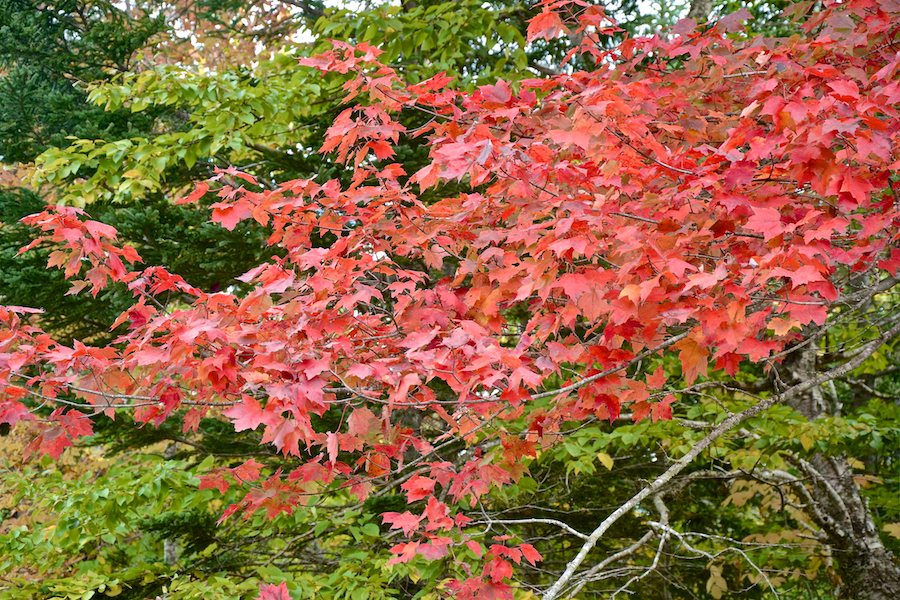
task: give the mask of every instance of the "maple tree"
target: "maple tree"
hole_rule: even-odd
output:
[[[72,101],[44,104],[20,118],[18,111],[0,110],[0,129],[18,130],[17,144],[39,138],[42,146],[17,155],[0,145],[3,160],[37,158],[38,166],[16,165],[19,178],[3,179],[0,207],[0,302],[42,307],[41,327],[66,344],[74,339],[97,344],[116,337],[108,328],[132,296],[124,285],[109,286],[96,296],[68,294],[62,271],[46,270],[49,248],[17,254],[34,236],[34,228],[15,222],[51,202],[71,202],[84,207],[93,218],[116,226],[119,240],[134,244],[149,264],[163,264],[203,290],[214,290],[271,254],[256,223],[229,231],[207,221],[208,206],[171,205],[185,182],[205,176],[215,166],[233,164],[262,176],[288,178],[315,173],[340,173],[324,155],[298,153],[296,148],[317,148],[338,104],[341,81],[325,86],[318,76],[297,69],[295,59],[282,53],[266,59],[271,49],[287,45],[287,52],[314,53],[320,45],[284,40],[290,28],[267,26],[266,4],[132,2],[130,15],[122,14],[125,6],[90,0],[0,4],[8,28],[0,30],[0,61],[20,69],[41,68],[73,96]],[[361,590],[385,586],[385,575],[369,569],[346,573],[348,561],[363,562],[341,538],[348,533],[372,540],[375,515],[401,501],[391,495],[360,516],[319,504],[317,513],[269,522],[261,534],[259,527],[231,527],[210,531],[214,507],[197,508],[198,497],[209,502],[208,493],[170,484],[169,495],[157,495],[119,469],[95,480],[84,479],[62,486],[45,472],[46,463],[19,465],[20,452],[7,452],[11,494],[3,499],[4,507],[20,505],[0,531],[0,564],[30,565],[45,583],[34,588],[34,580],[0,577],[0,589],[36,594],[49,589],[78,594],[112,588],[134,597],[154,596],[181,575],[194,579],[190,593],[226,598],[251,584],[245,569],[265,570],[258,558],[268,552],[275,570],[298,559],[277,545],[278,535],[290,540],[326,514],[332,527],[317,532],[316,543],[348,548],[332,581],[335,594],[346,590],[346,581],[358,582]],[[415,79],[419,70],[464,66],[486,77],[492,60],[522,69],[524,54],[508,50],[524,43],[524,13],[495,20],[507,2],[491,3],[426,3],[402,8],[372,3],[363,8],[330,11],[316,23],[316,35],[363,37],[411,60],[405,74]],[[230,455],[250,452],[260,439],[253,430],[227,436],[213,419],[202,419],[197,431],[186,435],[168,422],[149,431],[122,415],[115,421],[97,421],[90,443],[103,443],[108,457],[152,472],[159,451],[189,474],[208,470],[207,452],[228,465]],[[148,48],[121,47],[113,41],[142,42],[134,30],[153,7],[161,7],[177,30],[156,37]],[[79,504],[99,517],[74,540],[57,522],[70,522]],[[56,46],[52,61],[35,61],[32,54],[21,52],[24,37],[40,48]],[[91,129],[97,112],[127,126],[127,131]],[[30,87],[8,86],[14,106],[30,106]],[[69,449],[65,460],[82,460],[103,471],[93,452]],[[454,31],[436,47],[431,36],[437,25]],[[262,449],[254,454],[274,469],[278,460]],[[131,497],[132,484],[142,492],[122,511],[122,494]],[[428,153],[414,147],[404,158],[419,161]],[[107,69],[83,69],[85,54]],[[197,573],[215,574],[198,590]],[[177,294],[162,294],[160,302],[178,301]],[[86,111],[77,105],[92,90]],[[487,35],[488,51],[474,40]],[[227,548],[227,561],[211,547]],[[111,523],[116,517],[130,521],[127,526]],[[369,22],[380,25],[373,40]],[[62,141],[67,132],[83,139]],[[295,27],[305,22],[294,10]],[[74,121],[80,127],[58,132]]]
[[[0,19],[8,23],[0,35],[0,139],[0,154],[4,163],[19,162],[20,181],[0,191],[0,281],[7,303],[42,307],[48,310],[42,322],[48,331],[83,340],[109,339],[108,326],[129,302],[119,286],[107,289],[91,303],[70,295],[60,273],[44,270],[46,257],[40,253],[17,257],[16,250],[30,241],[31,230],[13,224],[50,201],[85,207],[93,218],[114,225],[148,262],[164,264],[202,289],[221,286],[263,258],[260,231],[249,223],[230,233],[206,222],[205,211],[189,206],[172,207],[170,198],[182,194],[185,184],[210,175],[214,167],[238,166],[271,182],[319,174],[344,177],[328,158],[313,152],[339,109],[340,81],[327,85],[313,73],[296,70],[292,54],[305,55],[323,50],[331,38],[368,42],[385,50],[384,60],[393,63],[407,81],[419,81],[446,69],[461,87],[488,82],[501,75],[507,82],[538,74],[554,74],[572,39],[524,41],[525,21],[536,9],[516,2],[418,2],[398,6],[369,2],[364,9],[324,9],[316,3],[206,1],[202,3],[148,0],[120,5],[102,0],[61,0],[57,2],[0,2]],[[646,25],[646,18],[628,1],[610,6],[628,30]],[[420,145],[403,143],[400,158],[410,168],[427,157]],[[299,31],[318,37],[315,43],[296,43],[289,38]],[[622,31],[603,41],[610,44]]]
[[[342,172],[314,150],[339,108],[340,81],[327,86],[314,74],[297,70],[293,53],[306,55],[325,48],[325,38],[364,39],[384,46],[413,80],[440,68],[488,79],[494,72],[526,72],[524,19],[528,12],[501,15],[509,3],[423,3],[413,9],[374,4],[363,10],[330,10],[324,15],[311,3],[311,11],[291,5],[291,26],[283,20],[283,2],[130,2],[131,13],[104,0],[66,0],[50,3],[2,3],[0,17],[9,24],[0,33],[0,63],[9,66],[0,87],[0,155],[5,163],[18,162],[19,182],[4,183],[0,198],[0,275],[6,303],[48,308],[43,323],[47,331],[84,340],[109,337],[108,326],[128,303],[129,294],[111,286],[90,304],[75,296],[63,296],[67,287],[60,274],[45,270],[46,257],[38,253],[18,257],[15,252],[32,238],[31,229],[14,224],[48,203],[63,202],[85,207],[94,218],[114,225],[150,262],[163,264],[204,290],[224,285],[262,259],[264,233],[248,223],[232,233],[207,222],[206,210],[170,204],[191,181],[211,175],[215,167],[236,166],[270,180]],[[297,43],[288,38],[300,29],[322,41]],[[405,155],[406,161],[424,158],[425,153],[412,147]]]
[[[98,420],[125,410],[152,428],[184,408],[183,433],[195,432],[204,416],[230,421],[236,431],[257,431],[290,462],[274,471],[253,459],[205,475],[199,488],[233,496],[220,520],[288,515],[324,494],[346,489],[362,503],[378,495],[385,480],[401,489],[410,507],[384,512],[382,526],[395,540],[386,568],[439,560],[456,565],[442,588],[459,597],[508,597],[514,592],[514,565],[538,565],[547,551],[538,541],[484,533],[483,526],[560,525],[580,541],[553,578],[534,583],[551,600],[581,589],[606,566],[654,543],[660,548],[645,572],[652,573],[667,543],[696,548],[670,525],[666,498],[707,474],[676,477],[751,424],[750,441],[731,457],[732,503],[747,483],[780,494],[818,543],[835,551],[840,597],[896,597],[900,577],[844,453],[823,454],[805,429],[791,463],[764,441],[766,415],[786,406],[813,426],[842,416],[820,386],[866,372],[876,378],[898,332],[890,296],[900,264],[897,236],[898,102],[897,5],[863,0],[830,6],[804,19],[805,35],[779,41],[741,38],[741,12],[701,27],[683,20],[666,36],[628,39],[610,50],[595,37],[615,27],[600,8],[575,2],[547,2],[528,27],[531,40],[575,32],[581,44],[572,50],[596,68],[512,85],[501,79],[468,92],[450,87],[447,75],[408,84],[366,43],[335,42],[332,51],[299,61],[342,82],[348,105],[327,131],[322,149],[349,165],[344,180],[297,179],[271,185],[240,169],[222,169],[179,202],[192,203],[214,194],[211,219],[229,231],[250,220],[268,229],[272,259],[239,277],[246,292],[205,291],[160,266],[141,267],[137,250],[118,241],[118,231],[72,207],[54,206],[23,220],[43,233],[31,246],[50,245],[49,266],[62,268],[75,293],[96,295],[113,283],[126,285],[136,300],[118,319],[128,330],[109,346],[59,343],[40,329],[40,315],[28,308],[4,307],[1,340],[2,421],[34,431],[25,453],[58,456]],[[532,459],[563,446],[573,458],[585,453],[576,425],[628,420],[666,432],[674,410],[706,397],[719,407],[681,425],[700,434],[672,450],[664,470],[585,534],[556,519],[503,518],[483,513],[488,498],[522,483]],[[608,530],[649,498],[657,514],[639,541],[586,567]],[[428,140],[429,161],[414,173],[392,160],[401,136]],[[707,592],[722,595],[722,567],[711,552]],[[259,589],[261,597],[283,597],[288,589],[274,581]],[[760,588],[777,589],[761,570],[746,576]],[[801,19],[810,5],[797,4],[790,8]],[[179,299],[163,305],[163,292]]]

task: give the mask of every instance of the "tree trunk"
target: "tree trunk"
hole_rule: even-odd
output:
[[[836,600],[895,600],[900,597],[900,571],[895,563],[894,556],[878,542],[879,549],[870,548],[861,549],[856,555],[853,550],[848,552],[846,558],[840,559],[838,571],[842,578],[842,582],[836,591]]]
[[[823,539],[832,549],[841,583],[835,591],[835,600],[900,600],[900,569],[893,554],[883,546],[867,502],[853,478],[852,469],[845,456],[828,456],[818,453],[808,461],[796,458],[793,462],[809,482],[806,486],[813,504],[805,511],[825,534]],[[781,375],[788,386],[816,377],[816,348],[812,344],[791,354],[785,362],[786,372]],[[790,406],[811,421],[827,416],[832,410],[819,388],[814,388],[788,401]]]
[[[687,17],[696,19],[698,24],[707,22],[713,5],[712,0],[692,0],[690,9]]]
[[[164,563],[173,567],[178,561],[178,546],[177,541],[171,538],[166,538],[164,541]]]

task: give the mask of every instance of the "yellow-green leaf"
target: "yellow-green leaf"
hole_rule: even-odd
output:
[[[603,466],[607,468],[607,470],[611,470],[613,466],[614,462],[613,458],[609,454],[601,452],[597,454],[597,457]]]

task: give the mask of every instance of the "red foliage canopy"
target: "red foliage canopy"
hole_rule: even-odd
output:
[[[109,347],[62,346],[32,323],[28,308],[0,308],[0,420],[11,423],[32,417],[21,401],[28,396],[59,404],[32,447],[55,456],[77,436],[90,433],[90,415],[132,407],[137,421],[158,424],[179,407],[187,407],[186,432],[211,411],[233,421],[237,430],[263,428],[263,440],[287,455],[314,457],[290,473],[275,473],[226,511],[289,511],[326,483],[340,482],[364,499],[378,480],[415,462],[420,471],[402,486],[410,502],[426,500],[422,513],[386,513],[385,522],[415,539],[394,547],[395,561],[448,555],[450,545],[466,543],[464,516],[436,498],[441,489],[450,501],[476,500],[491,488],[519,479],[538,444],[552,442],[561,422],[590,418],[617,419],[625,405],[636,420],[670,418],[674,394],[714,369],[733,375],[743,362],[771,362],[811,324],[822,324],[851,274],[879,268],[896,277],[900,262],[896,184],[898,135],[900,5],[891,1],[857,0],[832,5],[805,21],[806,37],[735,41],[739,15],[699,28],[687,19],[666,35],[628,40],[609,51],[594,42],[608,22],[595,6],[564,20],[555,10],[578,1],[550,2],[530,26],[531,38],[581,32],[580,52],[596,58],[596,69],[510,85],[502,80],[469,93],[450,88],[444,75],[410,86],[379,61],[377,48],[336,43],[333,51],[300,64],[354,76],[345,88],[358,102],[337,117],[323,146],[353,166],[353,182],[295,180],[263,192],[247,174],[224,170],[185,200],[194,202],[210,189],[218,196],[211,219],[229,229],[250,218],[272,230],[268,243],[284,253],[239,278],[253,288],[246,296],[203,292],[158,266],[131,272],[123,264],[139,260],[133,248],[116,246],[116,231],[71,208],[52,207],[25,220],[45,232],[39,241],[58,245],[49,262],[95,293],[112,281],[126,281],[137,301],[121,317],[129,331]],[[484,558],[483,575],[455,585],[459,597],[506,595],[512,562],[541,560],[534,547],[495,545]],[[483,435],[499,436],[502,445],[459,466],[436,458],[434,445]],[[400,136],[427,136],[432,161],[413,175],[390,161]],[[444,436],[426,439],[395,418],[403,410],[431,411],[445,427]],[[260,465],[251,462],[204,481],[209,488],[257,482]],[[682,372],[646,372],[628,368],[661,352],[677,353]],[[341,428],[317,432],[309,419],[339,406]],[[402,126],[402,111],[422,111],[434,118],[413,132]],[[169,290],[192,299],[187,305],[163,307],[153,297]],[[454,401],[441,400],[427,383],[438,378],[453,390]],[[329,246],[313,244],[325,232],[336,238]],[[443,194],[449,181],[468,191]],[[527,416],[526,431],[506,424]]]

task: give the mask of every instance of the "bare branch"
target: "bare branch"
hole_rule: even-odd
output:
[[[472,526],[484,524],[490,525],[497,524],[508,525],[531,524],[543,524],[554,525],[583,540],[587,540],[588,536],[576,530],[564,522],[553,519],[538,518],[520,519],[494,519],[488,516],[486,519],[469,523],[468,525]]]
[[[833,379],[847,374],[858,367],[885,343],[900,334],[900,323],[868,343],[853,359],[812,379],[797,384],[778,394],[774,395],[739,413],[729,416],[664,473],[613,512],[593,531],[576,556],[568,564],[565,571],[544,594],[543,600],[556,600],[595,545],[608,529],[622,517],[648,497],[656,493],[684,469],[702,452],[722,435],[744,421],[765,411],[771,407],[797,395]]]
[[[636,552],[656,535],[651,529],[645,535],[632,545],[625,549],[608,557],[593,567],[582,576],[579,582],[571,592],[567,594],[567,597],[576,597],[583,587],[589,582],[600,572],[611,564],[629,556]]]

